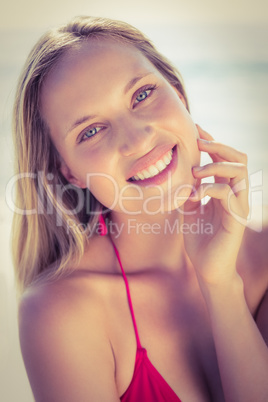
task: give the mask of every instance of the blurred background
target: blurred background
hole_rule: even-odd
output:
[[[11,113],[17,79],[27,55],[41,34],[49,28],[67,21],[77,15],[101,16],[124,20],[140,29],[152,39],[154,43],[178,68],[183,75],[190,102],[191,111],[194,121],[210,133],[218,140],[246,152],[249,156],[250,194],[251,211],[250,226],[259,232],[267,213],[268,197],[268,154],[268,6],[265,0],[227,0],[223,2],[218,0],[138,0],[134,2],[129,0],[59,0],[55,1],[23,0],[10,0],[1,5],[0,24],[0,217],[0,240],[1,254],[0,277],[0,401],[5,402],[33,402],[33,400],[20,353],[17,329],[17,310],[10,253],[10,231],[12,212],[6,202],[6,187],[12,177],[12,166],[13,162],[11,132]]]

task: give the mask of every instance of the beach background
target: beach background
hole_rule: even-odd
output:
[[[265,0],[228,0],[221,2],[214,0],[160,0],[150,1],[108,0],[66,1],[11,0],[5,4],[2,0],[0,18],[0,241],[1,253],[0,276],[0,401],[5,402],[32,402],[33,400],[20,353],[17,328],[17,308],[10,250],[10,237],[12,213],[12,195],[9,184],[13,174],[12,169],[13,159],[11,133],[11,115],[17,79],[27,54],[43,32],[53,26],[64,23],[76,15],[89,15],[109,17],[124,20],[139,28],[150,37],[158,48],[176,65],[183,75],[190,102],[191,112],[195,122],[213,135],[217,140],[235,147],[248,154],[249,162],[251,215],[250,224],[255,230],[261,231],[263,220],[267,217],[268,194],[268,160],[267,155],[268,143],[268,7]]]

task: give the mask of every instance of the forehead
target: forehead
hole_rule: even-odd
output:
[[[77,47],[71,49],[65,54],[61,58],[57,64],[48,75],[45,81],[42,92],[46,95],[51,87],[53,90],[63,84],[71,86],[74,82],[69,80],[74,80],[76,75],[84,74],[87,82],[94,86],[95,84],[100,85],[108,81],[107,77],[116,77],[121,76],[122,80],[132,74],[137,74],[148,71],[157,72],[155,68],[147,58],[136,48],[130,44],[110,39],[97,38],[86,40]]]
[[[133,46],[129,44],[111,39],[95,38],[83,42],[63,55],[59,61],[49,73],[44,82],[41,93],[41,108],[42,114],[49,126],[54,115],[53,112],[56,108],[58,113],[66,114],[63,118],[69,118],[73,105],[79,106],[77,102],[82,104],[83,100],[92,101],[96,102],[99,99],[105,99],[107,93],[111,92],[115,93],[117,89],[121,91],[128,81],[133,78],[151,73],[160,74],[149,60],[137,49]],[[65,107],[63,111],[63,101]]]

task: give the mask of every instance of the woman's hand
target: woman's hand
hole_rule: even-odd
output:
[[[189,225],[189,232],[185,236],[185,244],[188,255],[196,270],[198,278],[208,284],[217,284],[223,281],[232,279],[236,274],[236,260],[242,239],[249,211],[248,200],[248,188],[247,159],[246,155],[230,147],[217,142],[206,132],[197,126],[200,136],[198,143],[200,151],[207,152],[210,156],[213,162],[201,167],[193,167],[193,176],[199,181],[207,177],[214,176],[216,183],[202,183],[191,195],[186,204],[184,222]],[[206,205],[201,205],[200,200],[206,196],[212,197]],[[196,223],[194,233],[190,233],[193,223]],[[196,208],[191,207],[188,203],[198,203]]]

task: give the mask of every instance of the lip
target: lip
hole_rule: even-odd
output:
[[[137,161],[134,164],[128,174],[128,177],[127,181],[128,181],[139,172],[148,168],[149,168],[149,166],[153,165],[161,159],[166,153],[174,148],[175,144],[164,144],[160,146],[157,146],[159,147],[153,149],[148,153],[142,157]],[[150,179],[146,179],[144,180],[148,180]]]
[[[169,175],[173,174],[176,168],[177,164],[177,147],[176,145],[171,148],[170,149],[170,145],[167,150],[163,153],[162,152],[162,156],[167,152],[172,149],[173,151],[172,158],[170,164],[162,171],[158,174],[150,178],[135,181],[135,180],[131,181],[128,179],[131,183],[144,187],[154,186],[159,185],[166,181],[167,180]],[[150,162],[150,164],[147,164],[147,167],[155,163],[160,159],[161,159],[161,155],[158,159],[152,159],[152,161],[155,160],[155,162]],[[138,173],[138,170],[134,171]],[[145,167],[142,169],[146,169]]]

